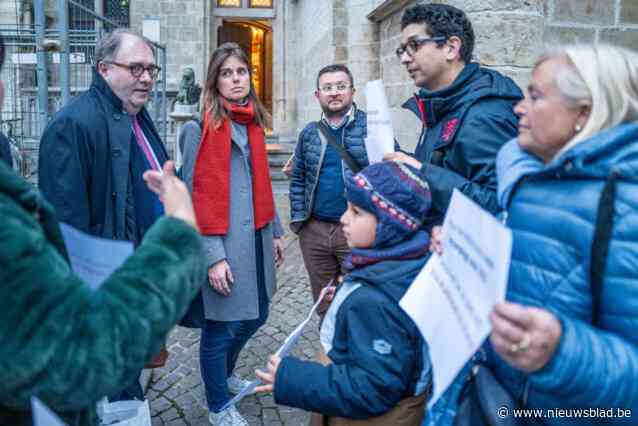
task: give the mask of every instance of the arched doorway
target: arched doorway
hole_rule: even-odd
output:
[[[273,111],[273,92],[272,85],[273,78],[272,74],[273,64],[273,46],[272,28],[268,25],[267,21],[257,20],[229,20],[225,19],[220,27],[218,27],[218,46],[225,42],[237,42],[247,54],[251,62],[253,85],[257,95],[272,116]]]

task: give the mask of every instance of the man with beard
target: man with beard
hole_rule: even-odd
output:
[[[157,196],[147,188],[142,176],[146,170],[159,170],[168,157],[166,150],[145,106],[150,99],[150,93],[160,69],[156,64],[152,45],[150,41],[128,29],[117,29],[100,40],[96,47],[93,81],[89,90],[76,98],[56,114],[42,136],[39,155],[39,187],[44,196],[55,208],[58,220],[87,233],[104,238],[132,241],[136,247],[146,232],[164,212]],[[110,400],[144,398],[137,376],[129,379],[130,386],[119,395],[111,395]],[[143,351],[147,348],[137,348],[132,341],[130,351]]]
[[[358,109],[353,102],[354,89],[352,73],[345,65],[333,64],[325,67],[318,72],[315,95],[323,112],[320,122],[310,122],[301,132],[296,146],[290,179],[291,229],[298,234],[304,262],[309,275],[313,297],[317,299],[323,287],[337,278],[341,270],[341,263],[349,251],[339,220],[348,207],[344,193],[344,175],[352,172],[352,166],[364,167],[368,165],[368,161],[364,141],[366,134],[366,113]],[[317,309],[322,318],[327,308],[325,304]]]

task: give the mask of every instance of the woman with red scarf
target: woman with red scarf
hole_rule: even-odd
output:
[[[221,410],[230,399],[230,392],[239,390],[248,382],[232,375],[239,352],[247,341],[267,319],[269,302],[276,287],[275,277],[276,267],[284,260],[281,239],[283,231],[276,215],[265,144],[264,129],[268,116],[251,86],[251,72],[248,58],[236,43],[224,43],[214,51],[209,63],[202,99],[202,124],[192,121],[185,125],[180,136],[184,143],[183,175],[192,192],[194,208],[204,244],[208,266],[208,279],[202,288],[205,319],[200,342],[200,364],[209,410],[209,419],[212,425],[248,425],[234,407]]]

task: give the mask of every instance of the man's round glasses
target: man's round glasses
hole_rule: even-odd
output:
[[[156,80],[160,72],[162,68],[154,65],[145,66],[141,64],[135,63],[128,64],[124,64],[113,61],[103,61],[106,63],[118,66],[127,69],[134,78],[140,78],[145,71],[147,71],[151,79]]]
[[[446,40],[446,37],[442,36],[438,36],[436,37],[414,37],[408,40],[406,44],[401,44],[395,51],[397,58],[401,59],[402,55],[406,53],[411,57],[415,54],[422,45],[428,42],[433,42],[440,43]]]
[[[338,84],[334,85],[325,85],[320,87],[319,89],[322,93],[326,94],[335,91],[338,93],[342,93],[351,88],[351,86],[346,84]]]

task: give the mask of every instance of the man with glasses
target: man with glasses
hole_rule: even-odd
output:
[[[398,152],[390,154],[386,158],[401,160],[421,169],[430,186],[433,198],[432,215],[428,221],[430,226],[441,222],[451,198],[453,189],[457,188],[487,210],[497,212],[495,164],[496,153],[505,142],[516,136],[518,120],[512,108],[522,97],[522,92],[512,80],[495,71],[480,67],[478,63],[472,62],[474,35],[472,25],[464,12],[452,6],[440,4],[420,4],[407,9],[402,17],[402,43],[395,52],[419,91],[403,105],[417,115],[422,122],[422,131],[413,156]]]
[[[336,64],[323,67],[318,73],[315,94],[323,112],[320,122],[310,122],[300,133],[294,154],[290,179],[291,229],[298,235],[305,266],[308,271],[313,297],[316,301],[322,288],[332,280],[336,280],[341,271],[341,264],[349,250],[339,222],[341,215],[346,211],[347,203],[344,194],[344,173],[352,173],[347,161],[353,161],[357,167],[366,167],[368,163],[364,140],[366,133],[366,114],[353,103],[354,88],[352,74],[345,65]],[[344,159],[335,144],[341,147],[351,159]],[[322,318],[327,307],[324,303],[318,310]]]
[[[141,175],[147,170],[160,170],[168,155],[150,116],[144,107],[149,100],[154,83],[160,69],[156,66],[152,43],[143,37],[127,29],[117,29],[98,42],[95,52],[95,69],[90,89],[73,100],[56,114],[47,127],[41,139],[39,157],[39,188],[55,208],[59,220],[87,233],[104,238],[132,241],[137,247],[145,233],[163,212],[158,197],[147,188]],[[112,396],[111,401],[121,399],[144,398],[137,376],[130,378],[131,385],[120,394]],[[131,350],[135,350],[135,342],[131,342]]]

